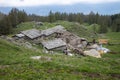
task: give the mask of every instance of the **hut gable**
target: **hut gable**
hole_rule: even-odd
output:
[[[37,38],[37,37],[41,36],[41,34],[39,30],[33,29],[29,29],[31,30],[22,31],[21,33],[28,37],[28,38],[33,39]]]
[[[49,50],[61,47],[66,46],[66,43],[60,39],[53,39],[55,40],[46,41],[42,42],[42,45]]]
[[[59,25],[57,26],[56,26],[52,28],[44,30],[41,32],[43,35],[48,36],[54,33],[60,32],[61,31],[65,31],[64,27],[60,25]]]

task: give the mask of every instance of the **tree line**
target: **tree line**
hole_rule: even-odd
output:
[[[3,35],[12,33],[12,29],[15,28],[16,28],[16,26],[22,22],[28,21],[28,17],[25,11],[23,11],[25,10],[21,11],[15,8],[14,8],[8,13],[10,14],[6,15],[2,13],[0,13],[0,34],[5,34]]]
[[[81,24],[83,23],[94,24],[98,24],[100,25],[100,29],[99,32],[102,33],[106,33],[108,30],[116,32],[120,32],[120,12],[119,14],[109,15],[100,15],[99,13],[95,13],[91,11],[88,15],[86,15],[82,13],[62,13],[58,12],[52,13],[54,12],[50,11],[48,16],[40,16],[33,14],[28,14],[23,10],[21,11],[15,8],[14,8],[8,13],[10,14],[6,15],[2,13],[0,13],[0,34],[7,34],[12,33],[12,29],[15,28],[16,28],[16,26],[22,22],[30,21],[34,21],[49,22],[51,23],[56,21],[59,20],[63,20],[73,22],[77,22]]]

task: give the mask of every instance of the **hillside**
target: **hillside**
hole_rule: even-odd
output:
[[[58,21],[53,23],[44,22],[43,25],[38,26],[40,25],[36,26],[35,27],[35,22],[28,22],[22,23],[17,26],[18,27],[14,29],[13,32],[15,33],[19,33],[20,31],[34,28],[41,30],[42,30],[53,27],[57,25],[61,25],[65,27],[67,31],[68,30],[70,32],[71,32],[81,37],[88,38],[89,40],[89,37],[95,36],[96,38],[95,34],[94,34],[92,29],[88,27],[90,26],[89,24],[86,28],[85,26],[78,23],[65,21]]]
[[[120,65],[117,64],[120,64],[120,55],[119,53],[115,54],[105,54],[101,56],[103,57],[99,59],[91,57],[73,56],[67,56],[61,53],[61,54],[56,52],[56,54],[46,54],[41,51],[43,50],[41,50],[38,52],[29,49],[23,48],[25,47],[18,46],[7,41],[2,39],[0,39],[0,79],[3,80],[25,80],[29,80],[33,79],[38,80],[36,79],[43,80],[65,80],[78,80],[82,79],[89,80],[119,80],[120,78]],[[52,59],[49,61],[45,59],[34,60],[29,57],[33,57],[31,56],[41,56],[49,57]],[[112,49],[112,47],[116,47],[113,49],[116,49],[117,52],[120,52],[120,51],[118,46],[113,46],[109,48]],[[115,34],[109,34],[108,32],[107,36],[111,38]],[[116,33],[115,33],[116,35],[118,34]]]

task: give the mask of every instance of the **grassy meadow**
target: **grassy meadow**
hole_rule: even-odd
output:
[[[62,53],[56,52],[54,53],[56,54],[49,54],[43,53],[42,49],[39,49],[39,51],[31,50],[32,49],[27,49],[21,46],[18,46],[7,41],[2,39],[0,39],[0,80],[119,80],[120,78],[120,45],[102,45],[118,53],[114,54],[110,54],[110,53],[102,55],[102,58],[97,58],[86,56],[87,57],[81,56],[67,56]],[[115,39],[116,41],[115,42],[120,42],[120,33],[108,33],[103,35],[107,38],[110,39],[111,42],[114,42]],[[23,23],[17,26],[20,26],[14,30],[16,31],[17,32],[18,32],[22,30],[29,29],[33,28],[33,21],[32,23],[26,22],[28,23]],[[60,24],[62,24],[67,29],[74,32],[73,28],[71,26],[74,24],[79,26],[81,26],[72,22],[60,22]],[[33,57],[31,56],[43,56],[50,57],[51,59],[51,61],[46,60],[44,59],[34,60],[29,57]],[[49,23],[44,23],[46,24],[37,28],[41,29],[45,29],[45,27],[48,28],[48,26],[52,27],[56,25],[56,23],[51,24]],[[79,32],[76,34],[84,36],[82,33],[83,32]],[[86,34],[85,36],[87,37],[90,35]],[[24,25],[29,25],[28,27]],[[69,25],[71,27],[68,29]],[[80,29],[83,30],[84,30],[84,28]]]

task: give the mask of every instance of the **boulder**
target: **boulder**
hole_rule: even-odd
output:
[[[90,49],[92,50],[84,51],[84,55],[93,56],[91,57],[101,58],[101,57],[100,53],[96,50],[94,49]]]
[[[90,49],[98,49],[100,46],[98,44],[94,44],[88,47]]]

